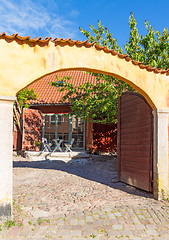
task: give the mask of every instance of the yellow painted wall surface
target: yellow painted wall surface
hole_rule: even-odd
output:
[[[49,73],[65,69],[75,69],[92,71],[111,75],[130,84],[139,92],[143,95],[154,109],[169,109],[169,77],[165,74],[150,72],[145,69],[140,69],[138,65],[134,65],[131,61],[128,62],[124,59],[120,59],[117,55],[113,56],[111,53],[107,53],[102,50],[97,50],[94,45],[92,47],[63,45],[62,43],[55,45],[55,43],[50,41],[49,43],[43,46],[38,45],[31,46],[31,44],[19,44],[14,40],[9,43],[4,39],[0,39],[0,47],[1,51],[0,58],[0,95],[4,95],[15,96],[17,92],[35,80]]]

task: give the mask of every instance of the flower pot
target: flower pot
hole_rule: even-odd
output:
[[[40,148],[39,146],[35,146],[35,151],[38,152],[39,152]]]

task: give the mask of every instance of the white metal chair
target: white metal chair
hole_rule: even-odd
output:
[[[42,144],[43,148],[42,152],[52,152],[51,147],[52,143],[48,143],[47,138],[42,138]]]
[[[70,143],[64,143],[64,144],[66,148],[66,150],[64,151],[68,152],[68,151],[72,152],[72,150],[71,149],[75,139],[73,137]]]

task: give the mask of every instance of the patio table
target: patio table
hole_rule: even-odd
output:
[[[54,141],[56,146],[52,152],[53,153],[58,149],[62,152],[63,151],[61,147],[61,143],[63,142],[63,139],[53,139],[53,141]]]

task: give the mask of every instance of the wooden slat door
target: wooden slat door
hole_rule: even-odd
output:
[[[135,93],[123,93],[119,100],[118,115],[118,153],[118,179],[123,182],[147,191],[152,192],[152,158],[153,148],[152,150],[153,142],[153,125],[152,110],[145,99],[139,94]]]
[[[35,141],[42,141],[42,132],[43,120],[43,116],[40,110],[32,109],[26,109],[26,107],[23,111],[23,132],[22,149],[25,150],[35,150]]]

